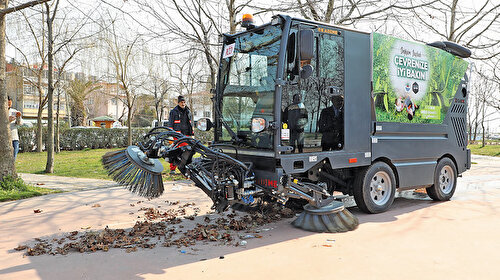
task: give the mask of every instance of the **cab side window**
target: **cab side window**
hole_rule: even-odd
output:
[[[319,83],[326,85],[322,88],[319,100],[319,116],[317,126],[317,130],[321,135],[321,146],[323,151],[338,150],[343,149],[344,143],[344,52],[343,37],[338,35],[330,34],[323,34],[320,36],[319,69]]]

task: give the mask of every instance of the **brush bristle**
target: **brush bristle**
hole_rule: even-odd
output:
[[[149,198],[154,198],[160,196],[164,190],[161,173],[154,173],[146,170],[137,164],[133,162],[127,154],[127,149],[118,151],[106,153],[102,158],[102,163],[108,174],[115,181],[121,185],[124,186],[130,191],[141,196]]]
[[[330,233],[350,231],[356,229],[359,224],[358,220],[351,212],[346,209],[341,210],[333,213],[322,214],[318,212],[305,211],[301,213],[297,219],[292,222],[295,227],[314,232],[330,232]]]

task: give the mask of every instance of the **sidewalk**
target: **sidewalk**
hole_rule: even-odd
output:
[[[134,252],[112,248],[107,252],[84,253],[72,252],[66,255],[24,256],[25,252],[13,250],[21,244],[33,245],[36,237],[48,240],[66,238],[76,231],[80,234],[97,232],[105,228],[130,230],[137,222],[145,220],[145,209],[153,208],[163,212],[190,203],[200,211],[193,221],[185,217],[180,224],[169,224],[166,230],[187,233],[207,220],[214,224],[221,217],[211,211],[212,201],[199,188],[186,186],[188,181],[165,181],[165,193],[159,198],[148,200],[131,193],[111,181],[72,178],[42,175],[20,174],[31,183],[44,183],[44,187],[66,188],[80,190],[0,203],[0,279],[40,279],[44,280],[71,279],[227,279],[238,275],[239,279],[269,279],[272,274],[290,280],[301,280],[313,277],[318,280],[331,279],[333,270],[336,278],[355,279],[465,279],[496,279],[500,271],[497,261],[500,257],[500,214],[500,161],[496,158],[474,156],[472,168],[459,178],[455,198],[446,202],[435,202],[429,199],[412,199],[398,197],[389,211],[375,215],[364,214],[355,208],[349,210],[360,219],[360,227],[354,231],[336,234],[317,234],[293,228],[288,219],[266,225],[259,232],[260,238],[249,239],[244,246],[222,245],[216,242],[198,243],[194,246],[184,247],[159,245],[151,249],[141,248]],[[239,242],[238,235],[247,235],[245,231],[231,232],[235,237],[234,243]],[[242,268],[252,268],[250,273],[242,273]],[[246,213],[235,213],[241,217]]]
[[[111,180],[105,180],[93,179],[70,177],[55,176],[35,174],[19,173],[18,174],[25,182],[36,186],[65,191],[79,191],[97,189],[115,187],[119,185]]]
[[[111,180],[94,179],[70,177],[55,176],[38,174],[18,173],[18,174],[26,183],[41,187],[60,190],[68,192],[90,190],[106,188],[116,187],[120,186],[117,183]],[[164,181],[165,188],[174,188],[174,190],[180,189],[184,186],[189,186],[193,184],[191,180],[180,180],[176,181]]]

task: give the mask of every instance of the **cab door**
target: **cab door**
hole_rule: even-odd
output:
[[[307,153],[336,150],[342,150],[344,146],[344,111],[343,107],[344,93],[344,41],[343,34],[340,30],[328,29],[321,27],[313,28],[314,51],[313,60],[301,60],[300,55],[293,51],[298,49],[298,40],[301,31],[312,27],[298,25],[291,29],[289,40],[285,73],[286,73],[287,83],[283,88],[282,97],[282,132],[281,137],[282,145],[293,147],[292,153]],[[309,64],[312,68],[312,72],[309,77],[304,77],[301,72]]]

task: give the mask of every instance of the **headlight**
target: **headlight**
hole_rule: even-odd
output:
[[[252,132],[256,133],[261,132],[266,128],[266,120],[263,118],[253,118],[252,121],[252,128],[251,126]]]

